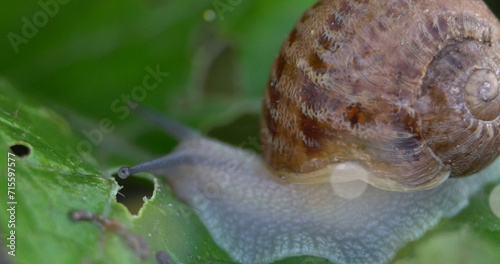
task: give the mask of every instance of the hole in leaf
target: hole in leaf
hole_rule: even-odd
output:
[[[154,184],[151,180],[135,176],[131,176],[126,179],[122,179],[115,175],[114,174],[116,182],[122,187],[117,195],[117,202],[121,203],[126,206],[131,214],[137,215],[140,209],[144,203],[143,198],[146,197],[149,199],[152,197],[154,189]]]
[[[27,156],[30,154],[31,150],[29,147],[23,144],[17,144],[10,146],[11,151],[17,156],[22,158]]]

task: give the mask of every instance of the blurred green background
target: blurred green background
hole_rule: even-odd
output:
[[[74,0],[44,0],[40,1],[3,1],[0,6],[0,76],[4,77],[25,96],[33,99],[65,116],[77,136],[86,137],[82,131],[98,127],[100,120],[109,119],[116,128],[112,133],[105,134],[103,142],[92,150],[102,170],[145,160],[169,152],[177,143],[157,129],[136,117],[112,109],[123,106],[121,99],[134,93],[141,97],[140,104],[153,108],[209,135],[233,144],[258,151],[258,146],[252,144],[257,138],[258,122],[261,100],[271,65],[282,42],[302,12],[313,4],[315,0],[124,0],[120,1]],[[154,90],[139,94],[135,86],[142,86],[144,77],[148,75],[147,67],[169,73]],[[478,220],[468,215],[484,211],[484,197],[480,196],[474,201],[481,208],[470,208],[456,221],[441,229],[446,231],[460,229],[463,223]],[[498,16],[500,12],[500,3],[496,0],[487,0],[488,4]],[[499,231],[495,230],[490,236],[497,236]],[[17,43],[13,47],[12,38]]]
[[[56,14],[42,27],[38,27],[36,35],[19,44],[17,54],[7,36],[11,32],[22,36],[25,17],[32,22],[42,7],[35,1],[9,1],[2,4],[0,19],[0,34],[6,36],[0,43],[1,73],[25,94],[72,111],[93,121],[109,118],[119,127],[123,127],[151,152],[166,153],[171,142],[165,145],[143,142],[144,135],[130,131],[134,127],[125,125],[135,121],[135,117],[120,118],[122,113],[112,112],[112,103],[123,95],[130,95],[134,87],[141,84],[147,74],[146,67],[155,68],[158,64],[162,72],[168,72],[169,76],[155,89],[148,92],[140,103],[160,111],[182,122],[206,132],[244,118],[232,129],[221,129],[213,131],[214,135],[231,142],[241,142],[249,134],[256,135],[258,115],[261,99],[271,64],[282,42],[302,12],[315,1],[275,1],[169,0],[81,1],[73,0],[63,5],[59,4]],[[151,137],[161,140],[158,134],[151,133],[146,137],[152,142]]]
[[[148,92],[140,103],[158,110],[178,120],[219,138],[236,144],[257,133],[257,122],[261,99],[271,64],[283,40],[303,11],[316,0],[277,0],[273,1],[257,0],[159,0],[89,1],[71,0],[43,0],[44,3],[58,3],[57,8],[47,5],[53,12],[46,22],[36,14],[45,8],[36,1],[3,1],[0,10],[0,35],[4,36],[0,44],[0,73],[28,96],[35,97],[48,104],[56,104],[94,121],[109,118],[119,127],[123,127],[151,152],[164,154],[165,146],[143,142],[144,135],[137,136],[132,127],[122,124],[134,122],[134,118],[120,118],[121,113],[111,111],[112,103],[123,94],[129,95],[135,86],[141,85],[146,72],[145,67],[158,67],[170,75],[154,90]],[[25,19],[40,23],[33,35],[18,43],[17,48],[13,48],[8,37],[9,32],[22,36]],[[488,0],[489,7],[500,13],[499,1]],[[148,138],[162,139],[156,134],[150,134]],[[236,125],[228,127],[233,121]],[[167,146],[175,143],[167,142]]]

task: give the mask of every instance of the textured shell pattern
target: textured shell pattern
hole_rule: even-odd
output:
[[[325,181],[331,178],[332,168],[339,164],[353,163],[369,172],[367,181],[376,187],[393,190],[415,190],[432,188],[450,176],[457,177],[473,174],[491,163],[499,155],[500,137],[500,101],[498,80],[500,75],[500,23],[481,0],[424,0],[418,1],[400,0],[380,1],[358,0],[325,0],[319,2],[306,12],[286,39],[273,65],[265,94],[261,124],[261,139],[263,146],[263,157],[269,168],[287,182],[310,183]]]

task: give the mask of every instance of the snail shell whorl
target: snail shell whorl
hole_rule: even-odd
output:
[[[482,1],[434,0],[415,1],[410,4],[404,0],[372,1],[323,0],[319,2],[304,14],[285,42],[273,66],[264,99],[261,140],[263,145],[263,156],[270,168],[280,176],[292,182],[305,183],[327,180],[336,164],[355,163],[369,172],[368,182],[380,188],[395,190],[415,190],[431,188],[450,176],[465,176],[484,168],[498,156],[500,143],[500,97],[499,93],[500,61],[500,23]]]

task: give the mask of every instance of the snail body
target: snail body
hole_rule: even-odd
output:
[[[401,248],[409,242],[417,239],[438,223],[441,218],[454,216],[467,205],[469,197],[487,183],[500,179],[500,160],[478,174],[462,178],[453,178],[430,190],[406,193],[381,190],[360,181],[330,184],[285,184],[276,180],[256,154],[210,139],[199,137],[183,141],[170,155],[156,160],[165,167],[150,170],[166,176],[175,194],[193,208],[217,244],[228,253],[235,262],[247,264],[269,263],[293,256],[313,256],[325,258],[338,264],[388,263]]]
[[[498,84],[500,73],[500,24],[482,1],[423,0],[409,4],[404,0],[373,1],[321,0],[304,14],[285,41],[272,69],[265,95],[261,120],[263,152],[261,156],[205,137],[169,120],[160,121],[154,113],[144,113],[180,140],[179,146],[166,157],[119,170],[120,178],[142,171],[152,171],[166,176],[175,193],[193,207],[215,240],[237,263],[269,263],[286,257],[308,255],[324,257],[336,263],[386,263],[407,243],[418,238],[444,217],[456,214],[467,204],[469,197],[487,183],[499,179],[500,163],[500,100]]]

